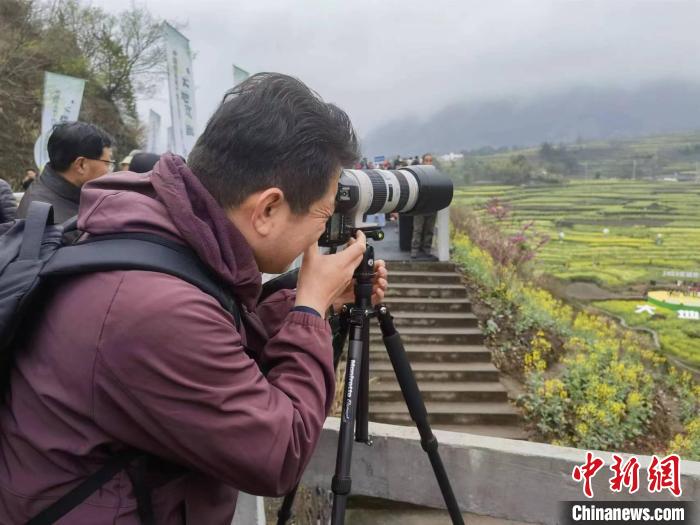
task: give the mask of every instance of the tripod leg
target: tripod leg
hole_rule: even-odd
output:
[[[464,521],[442,461],[438,452],[438,443],[429,425],[427,411],[399,334],[396,330],[391,316],[388,310],[384,305],[380,305],[377,309],[383,339],[397,379],[401,389],[411,417],[415,423],[421,437],[421,445],[428,456],[453,523],[463,525]]]
[[[334,369],[337,375],[338,366],[344,350],[345,343],[348,339],[350,326],[347,316],[347,307],[344,307],[343,313],[341,315],[331,318],[331,326],[333,334],[332,344],[334,359],[333,357]]]
[[[347,500],[351,487],[350,469],[355,426],[355,420],[363,350],[363,343],[361,338],[362,327],[353,325],[349,344],[346,370],[345,385],[338,443],[335,473],[332,482],[333,499],[332,516],[332,525],[343,525]]]
[[[360,373],[360,379],[358,389],[358,398],[356,414],[355,435],[355,441],[360,443],[371,444],[369,436],[368,426],[369,420],[369,352],[370,324],[368,320],[362,327],[362,340],[363,344],[362,351],[362,359]]]
[[[342,355],[345,343],[348,337],[349,327],[349,322],[345,316],[341,316],[332,325],[334,335],[332,344],[334,355],[334,369],[337,373],[339,361]],[[277,525],[286,525],[292,515],[292,509],[298,488],[298,484],[291,492],[286,495],[278,512]]]
[[[277,525],[284,525],[288,522],[291,517],[292,513],[292,508],[298,487],[298,484],[290,493],[286,495],[280,508],[278,512],[278,516]]]

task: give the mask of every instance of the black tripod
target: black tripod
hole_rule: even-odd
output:
[[[369,393],[369,362],[370,318],[377,317],[390,360],[410,414],[420,434],[422,447],[428,456],[453,523],[464,525],[463,519],[443,464],[438,452],[438,443],[429,425],[427,411],[402,343],[400,335],[396,330],[388,309],[385,305],[371,306],[374,271],[374,248],[368,244],[362,261],[355,272],[355,303],[349,308],[344,308],[340,318],[340,329],[334,339],[334,358],[336,369],[342,352],[345,340],[349,332],[349,342],[343,400],[335,472],[332,482],[333,500],[331,525],[343,525],[347,501],[351,488],[350,468],[353,444],[353,429],[355,441],[371,445],[368,433]],[[278,514],[278,525],[285,525],[291,516],[291,510],[297,488],[286,496]]]

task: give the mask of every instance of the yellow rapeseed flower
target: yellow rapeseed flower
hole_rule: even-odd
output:
[[[545,397],[550,398],[556,396],[564,398],[561,395],[562,391],[566,394],[564,385],[562,381],[558,379],[552,379],[545,381],[544,385],[545,393]]]
[[[687,425],[687,429],[688,433],[695,433],[700,432],[700,418],[697,418],[693,420]]]
[[[610,412],[617,418],[619,419],[624,413],[625,409],[625,404],[621,402],[617,401],[612,401],[609,405]]]
[[[595,394],[597,398],[598,398],[600,402],[604,402],[614,397],[618,390],[614,386],[607,384],[597,384],[595,390]]]
[[[628,394],[627,399],[627,403],[628,407],[633,408],[639,407],[641,404],[641,396],[638,392],[634,391],[633,391]]]

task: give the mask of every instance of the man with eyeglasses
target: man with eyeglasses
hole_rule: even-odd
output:
[[[79,207],[81,187],[87,182],[112,171],[115,163],[112,159],[112,150],[113,138],[98,126],[83,122],[69,122],[55,126],[47,144],[49,161],[41,174],[25,193],[18,208],[18,218],[25,218],[30,203],[34,201],[47,202],[53,206],[55,223],[60,223],[76,215]]]

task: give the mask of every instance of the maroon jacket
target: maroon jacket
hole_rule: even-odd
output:
[[[320,318],[305,312],[292,312],[293,294],[283,290],[257,305],[262,280],[250,247],[199,181],[178,158],[166,154],[150,174],[121,173],[105,176],[83,187],[78,227],[89,234],[149,231],[187,243],[237,295],[246,323],[239,334],[232,318],[215,299],[189,284],[170,275],[141,271],[104,272],[74,278],[58,287],[36,316],[35,330],[26,339],[11,378],[11,399],[0,408],[0,524],[24,523],[97,470],[114,451],[134,447],[186,467],[186,473],[174,479],[154,473],[153,505],[157,523],[230,524],[238,489],[258,495],[282,495],[296,485],[315,447],[334,392],[330,326]],[[121,473],[59,522],[67,524],[138,524],[136,505],[128,475]]]

